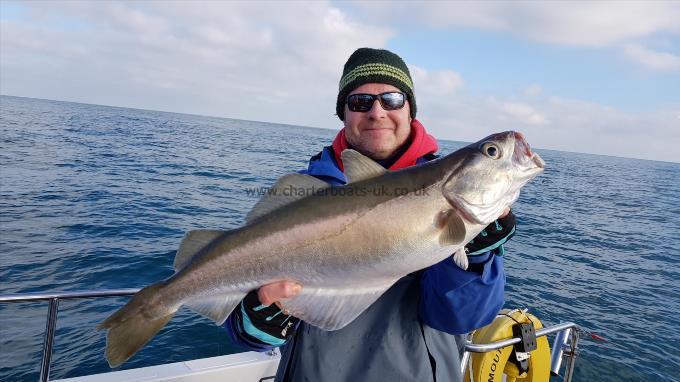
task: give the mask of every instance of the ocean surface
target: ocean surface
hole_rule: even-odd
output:
[[[241,225],[245,215],[258,198],[251,190],[271,185],[279,176],[305,167],[308,159],[331,141],[336,131],[286,125],[14,97],[0,95],[0,293],[143,287],[172,274],[173,255],[186,230],[205,228],[230,229]],[[506,245],[507,307],[526,307],[547,325],[571,320],[609,340],[601,342],[582,338],[574,381],[678,381],[680,366],[680,164],[544,150],[538,150],[547,164],[547,171],[528,185],[514,208],[518,221],[518,234]],[[109,371],[103,356],[105,336],[94,327],[126,301],[123,297],[61,302],[50,378],[64,378]],[[34,381],[38,379],[47,302],[0,304],[0,381]],[[237,352],[220,327],[183,308],[170,324],[122,368],[133,368]],[[465,143],[443,141],[441,151],[448,154]]]

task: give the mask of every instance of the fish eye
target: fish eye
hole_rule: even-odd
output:
[[[495,160],[500,158],[501,154],[500,148],[495,144],[490,142],[487,142],[482,145],[481,149],[482,153],[490,158]]]

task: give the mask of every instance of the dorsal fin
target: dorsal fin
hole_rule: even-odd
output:
[[[283,206],[310,195],[322,189],[329,188],[329,184],[312,176],[303,174],[294,173],[288,174],[280,178],[255,205],[246,217],[246,224]]]
[[[180,245],[175,258],[173,266],[176,272],[178,271],[186,266],[190,262],[194,255],[209,244],[218,237],[225,233],[225,231],[215,230],[193,230],[188,232],[187,232]]]
[[[372,178],[383,174],[388,171],[378,163],[357,151],[350,149],[342,150],[341,157],[344,168],[344,172],[347,178],[347,184],[366,179]]]

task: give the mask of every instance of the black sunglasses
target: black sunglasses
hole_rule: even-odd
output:
[[[376,99],[378,99],[383,109],[387,111],[401,109],[405,103],[405,94],[400,92],[385,92],[377,95],[369,94],[352,94],[347,97],[347,101],[348,109],[353,112],[368,112],[372,107]]]

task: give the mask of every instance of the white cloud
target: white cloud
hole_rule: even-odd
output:
[[[532,107],[524,103],[506,101],[499,104],[499,109],[502,113],[500,117],[503,118],[509,117],[515,120],[528,125],[542,125],[548,123],[548,121],[544,115],[538,112]]]
[[[650,49],[638,44],[628,44],[624,47],[624,51],[627,56],[643,65],[655,70],[671,71],[680,70],[680,56],[665,52],[660,52]]]
[[[600,46],[614,44],[634,38],[644,37],[659,32],[671,31],[675,32],[679,31],[677,22],[680,8],[672,2],[606,2],[566,2],[544,3],[539,6],[535,3],[525,3],[519,17],[513,18],[512,29],[520,31],[526,36],[539,41],[545,41],[555,43],[588,46]]]
[[[394,20],[398,23],[403,19],[413,22],[422,22],[434,27],[470,27],[511,32],[537,41],[584,46],[599,46],[615,44],[661,32],[680,33],[680,3],[671,1],[618,2],[606,1],[570,1],[548,2],[522,1],[509,2],[505,1],[454,1],[449,2],[401,3],[399,7],[387,7],[381,2],[367,2],[355,3],[355,6],[368,13],[367,18],[377,18],[383,21]]]
[[[458,73],[449,69],[430,71],[414,65],[408,65],[418,97],[422,94],[426,96],[433,95],[446,95],[451,94],[463,87],[464,82],[462,76]]]
[[[533,97],[521,100],[514,98],[476,97],[461,92],[444,104],[436,99],[418,104],[422,113],[421,120],[431,133],[440,138],[467,141],[475,141],[491,133],[510,130],[520,131],[525,134],[533,147],[619,156],[680,162],[680,153],[675,148],[676,142],[680,142],[680,131],[677,120],[680,113],[680,104],[646,113],[633,113],[597,103],[551,96]]]
[[[623,45],[633,43],[639,44],[646,39],[663,34],[680,35],[680,1],[550,1],[546,2],[526,1],[468,1],[401,3],[399,7],[386,7],[384,2],[373,2],[352,3],[363,13],[366,20],[379,20],[386,25],[421,24],[436,28],[476,28],[513,34],[533,41],[581,47],[614,47],[623,49]],[[675,67],[675,57],[670,53],[657,53],[638,45],[632,48],[625,48],[626,55],[652,69],[664,69],[669,66]]]
[[[337,85],[345,60],[354,49],[362,46],[383,47],[393,32],[388,28],[358,23],[327,2],[282,3],[277,2],[173,2],[28,2],[19,4],[30,11],[30,19],[3,22],[0,37],[2,47],[0,80],[2,93],[86,102],[225,116],[237,118],[329,127],[338,126],[339,120],[333,115]],[[304,111],[289,107],[292,101],[310,99],[325,107],[308,107]]]

